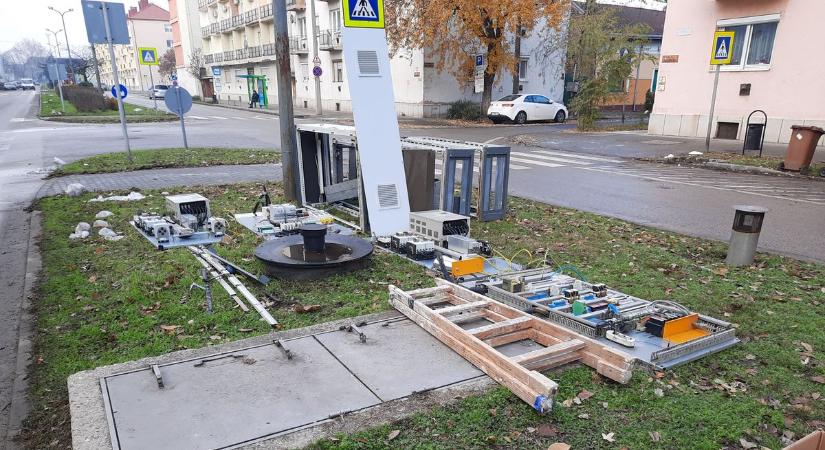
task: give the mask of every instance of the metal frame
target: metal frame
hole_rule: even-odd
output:
[[[761,133],[761,139],[758,150],[759,150],[759,156],[761,159],[763,149],[765,136],[767,127],[768,117],[766,113],[762,110],[754,110],[749,114],[746,122],[745,133],[743,140],[742,155],[745,155],[747,139],[748,128],[751,123],[751,117],[757,112],[761,113],[764,117],[764,126]],[[754,149],[747,149],[750,150],[756,150]]]
[[[445,149],[443,156],[441,188],[441,208],[442,210],[466,216],[470,216],[472,207],[472,194],[474,162],[475,150],[467,149]],[[458,197],[454,197],[456,185],[456,169],[461,162],[461,172],[459,176],[460,182],[460,193]]]

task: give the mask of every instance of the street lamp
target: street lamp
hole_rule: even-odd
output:
[[[65,37],[66,42],[68,57],[71,61],[71,55],[68,38],[66,28],[64,15],[68,13],[73,11],[72,7],[65,11],[58,10],[51,6],[49,6],[48,9],[60,14],[63,25],[64,39]]]
[[[58,37],[57,35],[64,29],[62,29],[55,31],[50,30],[52,29],[46,28],[46,31],[54,35],[55,43],[55,48],[57,49],[58,57],[59,58],[61,58],[59,43]]]

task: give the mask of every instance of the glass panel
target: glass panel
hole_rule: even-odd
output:
[[[746,63],[749,65],[758,64],[770,64],[771,60],[773,44],[777,26],[777,22],[771,22],[752,25],[750,44]]]
[[[739,26],[733,26],[725,27],[725,31],[732,31],[735,33],[734,37],[733,54],[732,59],[730,65],[740,65],[742,60],[742,56],[743,50],[746,34],[747,29],[747,25],[741,25]]]
[[[508,95],[499,99],[498,101],[512,101],[517,99],[522,96],[520,95]]]

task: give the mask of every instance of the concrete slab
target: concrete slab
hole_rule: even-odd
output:
[[[391,322],[370,324],[361,328],[367,336],[366,342],[360,342],[357,335],[343,331],[316,335],[318,340],[383,401],[405,397],[417,392],[421,392],[467,380],[484,375],[483,373],[410,320],[400,320]]]

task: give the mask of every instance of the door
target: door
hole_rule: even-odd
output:
[[[553,119],[558,108],[555,105],[550,99],[544,96],[540,96],[536,95],[538,96],[533,96],[535,101],[536,115],[534,116],[536,120],[549,120]]]

